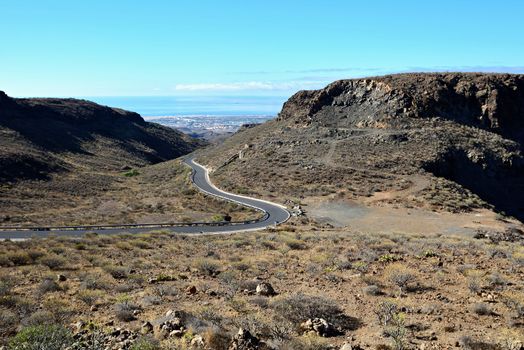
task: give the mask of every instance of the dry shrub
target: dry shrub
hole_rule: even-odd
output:
[[[333,300],[318,296],[312,296],[301,294],[294,294],[287,296],[282,296],[275,299],[270,303],[270,307],[274,310],[279,317],[290,321],[297,326],[301,323],[309,319],[316,318],[323,318],[337,327],[341,329],[354,329],[359,324],[356,320],[344,314],[341,308]]]
[[[206,330],[203,334],[204,343],[211,349],[222,350],[227,350],[231,341],[230,335],[226,332],[216,327],[211,327]]]
[[[417,277],[417,272],[412,269],[407,267],[400,263],[396,263],[386,267],[384,274],[388,281],[392,284],[399,288],[400,295],[405,291],[407,286],[411,283],[415,281]]]
[[[3,254],[2,258],[0,261],[0,265],[5,267],[16,266],[28,265],[33,263],[33,261],[29,255],[28,253],[21,251],[11,251]]]
[[[204,274],[213,277],[217,276],[220,272],[220,265],[216,261],[208,259],[201,259],[196,262],[196,266],[199,271]]]
[[[39,263],[48,267],[53,270],[57,270],[62,268],[66,265],[67,261],[65,258],[56,254],[50,254],[44,256],[38,260]]]
[[[38,285],[37,290],[38,294],[41,295],[51,292],[55,292],[63,290],[62,289],[51,277],[47,277]]]

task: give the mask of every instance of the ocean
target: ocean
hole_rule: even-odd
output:
[[[167,97],[149,96],[147,97],[89,97],[85,98],[100,104],[124,109],[140,113],[146,120],[187,131],[202,130],[217,131],[234,131],[243,124],[252,123],[260,123],[275,117],[288,97],[277,96],[173,96]]]

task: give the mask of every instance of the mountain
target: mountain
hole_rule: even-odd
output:
[[[186,199],[181,190],[186,190],[187,175],[185,167],[176,161],[164,162],[188,153],[206,144],[174,129],[147,122],[136,113],[103,106],[85,100],[45,98],[15,99],[0,91],[0,226],[59,225],[162,221],[180,220],[185,207]],[[184,186],[179,186],[180,181],[184,182]]]
[[[49,179],[49,174],[88,168],[101,170],[119,170],[124,167],[136,167],[172,159],[192,151],[204,143],[173,129],[145,121],[139,114],[99,105],[89,101],[74,99],[40,98],[17,99],[8,97],[5,93],[0,91],[0,182],[14,182],[31,179]]]
[[[337,81],[320,90],[298,92],[285,103],[277,119],[237,133],[218,147],[201,152],[200,159],[214,169],[213,178],[220,184],[230,189],[256,193],[269,198],[275,193],[280,193],[280,199],[294,199],[298,201],[307,197],[330,195],[349,199],[376,198],[379,205],[389,204],[429,208],[433,210],[464,211],[481,208],[493,208],[524,220],[524,75],[462,73],[422,74],[414,73]]]

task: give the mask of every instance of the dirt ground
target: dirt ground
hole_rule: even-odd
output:
[[[370,205],[360,204],[356,202],[347,200],[332,200],[324,198],[309,198],[303,202],[304,208],[310,217],[321,223],[329,224],[335,227],[344,227],[363,232],[372,232],[393,234],[397,233],[420,234],[446,234],[451,235],[455,234],[473,236],[478,229],[492,230],[503,230],[509,227],[523,227],[517,220],[501,220],[501,216],[489,210],[476,210],[466,213],[435,212],[423,209],[386,206],[379,207]]]

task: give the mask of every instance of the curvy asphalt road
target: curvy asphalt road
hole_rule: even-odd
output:
[[[37,237],[56,236],[78,236],[92,232],[103,234],[144,233],[159,229],[175,233],[200,234],[216,234],[258,230],[282,223],[289,219],[290,215],[284,206],[266,201],[229,193],[218,189],[210,181],[207,169],[195,162],[193,158],[186,158],[183,162],[192,168],[191,178],[194,185],[201,191],[209,195],[254,208],[262,212],[260,219],[245,222],[223,223],[177,223],[134,225],[111,225],[34,228],[20,229],[16,228],[0,230],[0,239],[25,239]]]

